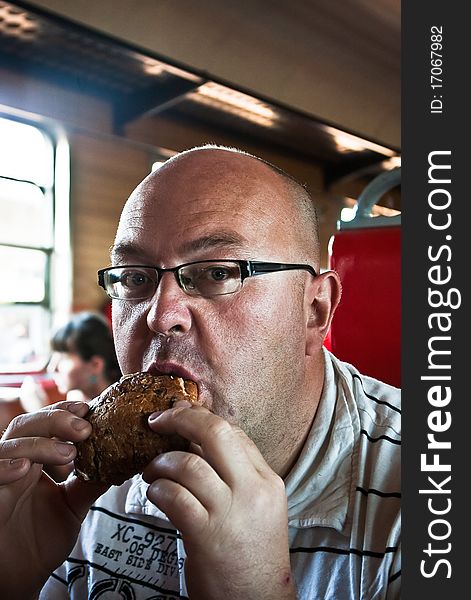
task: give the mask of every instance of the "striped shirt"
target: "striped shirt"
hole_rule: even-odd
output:
[[[291,562],[300,600],[396,600],[400,595],[400,390],[360,374],[354,367],[337,359],[326,351],[326,378],[323,392],[313,425],[298,462],[285,480],[287,492]]]
[[[341,362],[325,349],[326,367],[325,385],[314,422],[298,461],[285,480],[288,503],[288,522],[291,563],[299,600],[397,600],[400,596],[400,390],[360,374],[353,366]],[[147,485],[137,476],[120,486],[112,488],[95,503],[84,522],[76,545],[68,559],[48,580],[40,596],[40,600],[95,600],[103,596],[139,600],[188,598],[183,573],[185,552],[181,538],[166,518],[146,497]]]

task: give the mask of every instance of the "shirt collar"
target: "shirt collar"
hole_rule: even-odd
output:
[[[355,450],[355,431],[359,427],[349,408],[351,393],[339,363],[328,351],[324,349],[325,365],[325,374],[324,387],[312,426],[298,460],[284,481],[288,500],[288,525],[299,528],[310,527],[316,525],[334,528],[342,533],[349,527],[348,512],[349,499],[352,491],[352,475]]]

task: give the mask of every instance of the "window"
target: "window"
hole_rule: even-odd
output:
[[[45,366],[49,353],[49,337],[52,325],[52,311],[55,301],[54,281],[57,276],[57,266],[56,189],[55,182],[57,145],[51,135],[44,130],[28,123],[0,117],[0,343],[0,372],[25,372],[39,370]]]

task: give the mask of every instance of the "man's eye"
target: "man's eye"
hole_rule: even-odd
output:
[[[144,273],[138,272],[128,272],[121,275],[120,280],[122,285],[129,288],[138,287],[151,283],[149,276]]]
[[[227,279],[231,276],[230,270],[226,268],[220,267],[215,267],[209,270],[208,271],[207,276],[213,280],[219,282],[219,281],[223,281]]]

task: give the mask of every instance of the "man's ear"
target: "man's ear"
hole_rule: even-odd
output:
[[[311,356],[318,352],[322,345],[329,330],[334,313],[339,303],[342,289],[340,279],[337,272],[329,270],[311,279],[306,287],[305,296],[307,320],[306,327],[306,354]]]

